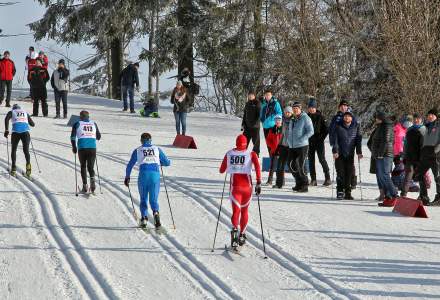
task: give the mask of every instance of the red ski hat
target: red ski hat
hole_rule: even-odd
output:
[[[247,147],[247,137],[242,134],[236,138],[236,146],[237,150],[245,150]]]

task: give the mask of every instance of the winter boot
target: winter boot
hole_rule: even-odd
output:
[[[316,178],[312,178],[310,182],[310,186],[317,186],[317,183]]]
[[[58,114],[53,118],[56,119],[60,119],[61,118],[59,114]]]
[[[325,175],[325,180],[323,184],[323,186],[330,186],[332,183],[330,176],[329,172],[328,174],[327,172]]]
[[[63,116],[64,119],[67,119],[67,113],[64,113]]]
[[[31,175],[32,167],[31,169],[31,164],[29,163],[30,164],[26,164],[26,171],[25,173],[27,177],[30,177]]]
[[[440,194],[436,194],[436,195],[433,202],[430,203],[429,206],[440,206]]]
[[[382,189],[379,190],[380,192],[379,198],[378,196],[375,200],[379,202],[382,202],[384,200],[385,196],[384,190]]]
[[[95,179],[96,178],[92,177],[90,179],[90,189],[93,194],[96,189],[96,186]]]
[[[146,216],[142,216],[144,217],[141,217],[139,226],[142,228],[146,228],[147,226],[148,221],[148,217]]]
[[[83,187],[81,191],[82,194],[86,194],[88,191],[88,185],[87,184],[83,184]]]
[[[344,193],[342,192],[337,192],[337,200],[343,200],[344,198]]]
[[[307,193],[308,191],[308,185],[304,185],[300,187],[297,191],[299,193]]]
[[[271,171],[273,170],[269,171],[269,176],[267,182],[263,185],[268,186],[272,185],[273,177],[273,171]]]
[[[10,171],[10,175],[16,177],[16,167],[14,167],[16,166],[12,167]]]
[[[351,194],[351,192],[346,192],[344,198],[344,200],[354,200],[354,199]]]
[[[383,202],[378,204],[378,206],[383,207],[394,207],[396,203],[396,198],[392,197],[394,198],[385,197],[384,201]]]
[[[240,233],[238,242],[240,246],[241,246],[245,245],[247,238],[245,233]]]
[[[154,218],[154,222],[155,226],[156,229],[161,227],[161,225],[159,213],[158,211],[154,211],[153,214]]]
[[[233,228],[231,231],[231,248],[236,249],[239,245],[239,235],[238,230],[237,228]]]
[[[352,190],[356,189],[357,185],[357,176],[353,176],[352,178],[351,185]]]

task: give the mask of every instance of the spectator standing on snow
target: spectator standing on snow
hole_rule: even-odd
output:
[[[3,56],[0,60],[0,106],[4,99],[4,95],[6,90],[6,107],[10,107],[11,94],[12,90],[12,85],[13,77],[15,76],[16,70],[14,62],[10,58],[10,51],[5,51]]]
[[[420,165],[417,173],[420,179],[420,192],[419,199],[422,200],[425,205],[436,206],[440,206],[440,123],[438,110],[434,108],[427,113],[427,115],[425,124],[426,130],[423,140],[423,145],[421,149],[421,154]],[[430,203],[430,200],[428,196],[426,178],[423,176],[430,168],[433,174],[436,185],[436,195],[434,201]]]
[[[309,146],[308,155],[310,170],[311,181],[310,184],[312,186],[317,186],[315,163],[315,153],[317,154],[318,158],[323,170],[325,176],[325,180],[323,184],[325,186],[331,185],[330,172],[328,164],[325,157],[325,140],[328,134],[328,130],[327,123],[325,118],[317,108],[317,100],[314,98],[310,98],[308,104],[308,115],[311,119],[313,124],[314,130],[314,134],[309,140]]]
[[[388,118],[384,112],[377,112],[375,116],[377,126],[370,138],[368,143],[372,159],[375,163],[375,168],[376,176],[379,188],[383,190],[385,197],[382,203],[379,203],[379,206],[391,207],[395,205],[397,195],[397,191],[392,182],[390,175],[392,168],[394,145],[394,134],[392,121]]]
[[[129,102],[130,108],[130,113],[135,113],[134,106],[134,96],[135,86],[138,91],[139,89],[139,77],[138,75],[139,63],[137,62],[133,64],[130,64],[125,68],[122,71],[120,75],[120,80],[122,88],[123,107],[123,111],[128,111],[128,104],[127,97],[129,98],[130,104]]]
[[[47,55],[43,52],[45,51],[39,51],[39,53],[37,59],[41,59],[40,60],[42,64],[42,68],[47,70],[48,68],[49,61]]]
[[[264,135],[266,139],[270,129],[275,125],[275,116],[282,115],[282,111],[281,106],[277,98],[274,97],[271,88],[267,88],[264,92],[264,97],[263,102],[261,107],[260,118],[263,128]]]
[[[173,91],[171,97],[171,102],[173,105],[173,111],[175,119],[176,131],[177,135],[186,135],[186,122],[187,114],[189,109],[190,101],[188,97],[188,92],[184,85],[179,81]]]
[[[63,118],[67,118],[67,105],[68,83],[68,79],[70,74],[69,70],[65,67],[65,63],[64,59],[60,59],[58,63],[58,68],[53,71],[51,78],[51,85],[54,91],[54,95],[56,106],[56,114],[55,118],[58,119],[60,118],[60,103],[62,100],[63,106]]]
[[[32,89],[29,77],[29,74],[36,65],[36,61],[37,55],[35,54],[35,50],[33,46],[32,46],[30,47],[29,48],[29,52],[27,56],[25,57],[25,61],[26,65],[25,68],[27,71],[27,78],[30,88],[29,94],[28,98],[32,98]]]
[[[282,138],[282,115],[277,115],[275,118],[275,126],[270,129],[266,140],[269,151],[270,161],[269,173],[268,180],[265,185],[272,185],[273,178],[273,174],[276,170],[278,162],[279,154],[279,145]]]
[[[282,188],[285,183],[285,168],[288,158],[289,150],[289,146],[288,142],[290,126],[291,119],[293,115],[293,108],[289,105],[284,108],[284,113],[282,121],[282,137],[278,147],[279,154],[277,167],[276,174],[276,182],[273,188]]]
[[[292,104],[293,112],[293,116],[290,122],[288,140],[289,149],[288,162],[292,173],[295,178],[296,184],[292,191],[301,192],[308,192],[308,178],[305,172],[305,162],[307,157],[309,144],[309,139],[314,133],[313,128],[313,124],[310,118],[306,113],[302,111],[300,102],[296,102]]]
[[[31,84],[31,93],[33,101],[33,112],[32,116],[38,116],[39,104],[41,102],[43,116],[46,117],[48,116],[47,93],[46,83],[49,81],[50,77],[47,70],[42,67],[42,63],[40,59],[36,59],[36,66],[30,71],[29,76],[29,80]]]
[[[248,145],[252,139],[253,146],[253,150],[259,157],[260,151],[260,120],[261,106],[261,102],[257,100],[255,92],[251,91],[248,94],[248,100],[245,105],[243,117],[242,121],[242,125],[243,134],[246,136]]]
[[[353,122],[353,114],[350,112],[344,112],[343,121],[342,125],[336,125],[334,138],[334,144],[332,149],[337,175],[337,199],[353,200],[351,193],[352,166],[354,162],[355,149],[359,159],[362,159],[362,136],[360,133],[360,126],[356,123]]]

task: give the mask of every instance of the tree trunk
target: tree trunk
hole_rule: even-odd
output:
[[[113,99],[121,100],[121,87],[120,76],[122,69],[123,54],[122,45],[121,39],[115,38],[111,43],[111,59],[112,81],[112,93]]]
[[[111,56],[110,49],[107,48],[106,53],[106,63],[107,81],[107,97],[110,99],[112,99],[112,88],[111,84],[112,80],[111,65]]]
[[[150,59],[148,61],[148,97],[151,97],[153,94],[153,59],[150,55]],[[153,50],[153,45],[155,30],[155,29],[155,28],[154,7],[151,13],[150,27],[149,40],[149,51],[152,52]]]
[[[180,39],[179,51],[178,56],[178,74],[181,74],[181,72],[184,68],[188,68],[190,72],[190,78],[191,82],[194,82],[194,76],[193,53],[193,39],[192,35],[193,29],[192,11],[194,10],[192,0],[178,0],[177,16],[178,20],[178,26],[183,29],[182,35]]]
[[[263,0],[256,0],[254,10],[254,22],[253,26],[254,36],[254,50],[256,54],[254,84],[257,90],[257,94],[262,89],[263,81],[262,83],[264,68],[264,40],[262,18],[262,10]]]

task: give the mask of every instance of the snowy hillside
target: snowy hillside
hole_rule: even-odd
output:
[[[54,120],[54,103],[50,95],[49,118],[35,118],[36,126],[30,131],[41,170],[40,175],[32,153],[33,182],[21,177],[10,179],[7,172],[6,139],[0,138],[0,299],[305,299],[345,299],[440,298],[440,227],[439,208],[427,208],[429,219],[406,218],[392,213],[390,208],[380,208],[374,200],[378,194],[374,176],[368,174],[370,154],[365,146],[362,172],[364,201],[360,201],[360,190],[353,191],[355,201],[332,201],[332,188],[311,186],[309,194],[293,194],[291,176],[283,191],[264,187],[260,198],[269,260],[264,260],[257,204],[254,200],[250,208],[249,242],[239,255],[224,251],[230,239],[230,203],[225,197],[215,252],[211,250],[224,179],[217,171],[224,153],[233,146],[242,120],[221,114],[191,113],[188,117],[188,134],[195,137],[199,150],[185,150],[172,147],[175,131],[172,111],[168,108],[161,110],[161,119],[149,119],[121,112],[121,102],[86,96],[71,95],[69,114],[79,114],[80,110],[87,109],[103,134],[98,146],[98,161],[102,191],[95,196],[75,196],[74,158],[70,145],[70,128],[65,120]],[[165,192],[162,185],[160,197],[162,222],[168,233],[160,236],[137,229],[127,188],[123,184],[126,164],[133,149],[139,146],[140,134],[146,131],[152,134],[154,143],[163,149],[173,164],[164,170],[177,230],[173,230]],[[135,171],[132,177],[131,189],[137,210],[139,205]],[[24,156],[19,148],[17,166],[24,169]],[[31,103],[20,102],[23,108],[31,112]],[[2,121],[8,109],[1,107]],[[331,162],[331,154],[327,146],[327,158]]]

